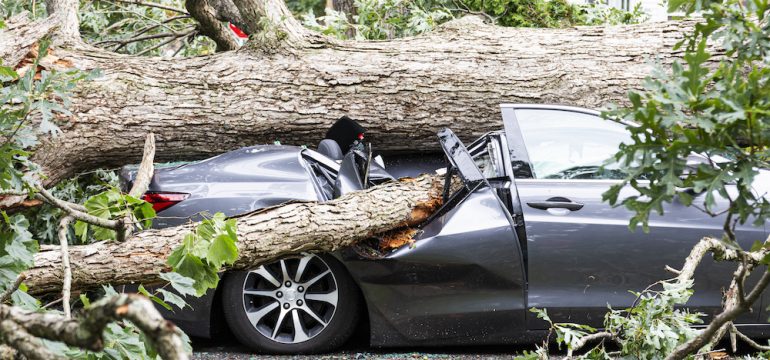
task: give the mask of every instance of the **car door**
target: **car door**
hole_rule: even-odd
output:
[[[489,183],[502,172],[497,158],[488,155],[484,149],[484,141],[477,142],[470,152],[450,130],[446,129],[438,134],[451,165],[447,171],[449,175],[456,174],[462,183],[456,183],[444,195],[444,204],[419,230],[412,245],[399,248],[374,261],[363,259],[359,255],[345,257],[344,261],[365,295],[371,324],[371,344],[384,345],[501,344],[510,343],[519,339],[525,328],[526,307],[524,269],[518,238],[513,229],[512,218],[498,192],[511,184],[503,182]]]
[[[601,168],[602,164],[616,152],[619,144],[630,140],[624,125],[601,119],[596,112],[573,108],[533,106],[503,106],[503,113],[506,130],[519,177],[516,182],[526,228],[526,236],[529,306],[548,309],[550,317],[556,322],[573,322],[601,326],[608,305],[617,308],[628,308],[636,298],[628,291],[640,291],[656,281],[673,277],[664,266],[680,267],[694,244],[705,236],[721,236],[722,218],[711,218],[693,207],[688,207],[676,201],[665,206],[663,216],[651,215],[648,234],[641,230],[629,231],[628,224],[632,213],[623,207],[614,208],[602,201],[602,194],[624,175],[611,166]],[[731,263],[716,263],[708,257],[695,273],[694,295],[687,305],[703,312],[713,313],[721,307],[722,291],[728,287],[735,265]],[[744,247],[764,238],[764,229],[741,225],[738,230],[738,238]],[[527,321],[530,328],[543,328],[547,324],[530,316]],[[756,322],[759,311],[743,316],[741,322]],[[621,191],[621,197],[632,195],[634,189],[628,188]]]

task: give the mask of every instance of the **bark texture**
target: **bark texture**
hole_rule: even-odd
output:
[[[169,59],[125,56],[83,46],[57,50],[57,56],[80,69],[102,69],[102,78],[80,85],[73,99],[73,116],[62,127],[64,135],[38,148],[34,160],[43,165],[51,182],[94,167],[111,167],[140,160],[141,150],[135,145],[148,130],[157,133],[158,161],[207,157],[243,146],[279,140],[283,143],[314,146],[332,122],[344,114],[357,119],[369,130],[368,135],[377,151],[436,150],[435,131],[447,125],[467,139],[500,127],[499,103],[558,103],[600,108],[612,102],[625,102],[627,90],[638,88],[650,70],[649,62],[656,57],[667,63],[681,55],[670,48],[692,23],[670,22],[611,27],[584,27],[564,29],[514,29],[486,25],[471,17],[448,23],[435,32],[403,40],[362,42],[322,41],[297,28],[293,17],[287,26],[275,31],[287,39],[301,38],[271,47],[248,46],[240,51],[186,59]],[[236,6],[259,5],[272,17],[281,18],[281,11],[266,9],[263,1],[235,0]],[[257,15],[242,14],[253,21]]]
[[[211,38],[216,44],[216,50],[221,51],[234,50],[240,48],[228,27],[222,23],[217,18],[216,9],[212,7],[208,0],[185,0],[185,7],[190,14],[199,24],[199,28],[201,33]]]
[[[250,268],[288,254],[310,251],[328,252],[371,237],[376,234],[396,228],[417,224],[428,218],[441,203],[442,178],[423,176],[415,179],[406,179],[381,185],[368,190],[348,194],[338,199],[324,203],[293,203],[242,216],[237,219],[239,258],[232,268],[237,269]],[[69,248],[73,289],[82,289],[104,284],[152,283],[157,281],[160,273],[169,270],[165,260],[171,252],[193,228],[195,224],[141,232],[122,242],[103,242]],[[38,293],[58,291],[62,285],[60,251],[49,248],[35,255],[35,265],[25,273],[30,292]]]
[[[39,339],[45,339],[62,342],[68,345],[94,351],[101,351],[104,347],[102,336],[105,327],[112,322],[130,319],[152,342],[154,347],[163,359],[171,359],[184,360],[189,359],[189,355],[184,349],[181,331],[169,321],[165,320],[155,308],[151,301],[139,295],[121,294],[116,296],[105,298],[93,304],[76,319],[70,319],[64,316],[51,313],[43,313],[25,310],[14,306],[0,305],[0,339],[11,345],[22,355],[31,359],[60,359],[64,358],[52,354]]]
[[[40,21],[34,22],[29,21],[29,12],[23,12],[11,18],[7,21],[6,28],[0,30],[0,57],[4,66],[10,66],[14,67],[20,63],[32,50],[36,46],[40,39],[53,33],[58,27],[59,21],[52,21],[44,22]]]

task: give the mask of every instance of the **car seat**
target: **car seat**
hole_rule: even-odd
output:
[[[318,152],[324,155],[333,160],[338,161],[343,159],[344,155],[339,144],[335,140],[329,139],[323,139],[318,146]]]

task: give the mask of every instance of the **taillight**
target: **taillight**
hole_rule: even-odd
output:
[[[188,198],[190,194],[184,193],[146,193],[142,196],[142,200],[146,201],[151,204],[156,213],[168,208]]]

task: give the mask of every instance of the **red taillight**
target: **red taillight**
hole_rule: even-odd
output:
[[[168,208],[188,198],[190,194],[182,193],[146,193],[142,196],[142,200],[146,201],[151,204],[156,213]]]

